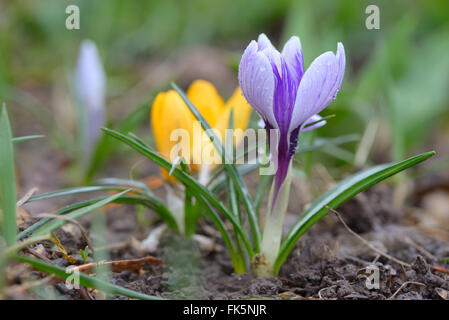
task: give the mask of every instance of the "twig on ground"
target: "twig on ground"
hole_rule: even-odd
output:
[[[31,254],[37,258],[46,261],[44,262],[52,263],[51,260],[42,254],[31,248],[27,248],[27,251]]]
[[[372,264],[376,264],[379,259],[381,256],[379,253],[372,262]]]
[[[438,260],[436,259],[438,258],[431,253],[422,247],[420,246],[409,237],[407,237],[406,239],[406,243],[407,242],[417,250],[429,258],[434,260]]]
[[[343,225],[348,231],[349,232],[357,238],[368,247],[377,253],[399,264],[410,268],[412,266],[411,265],[396,258],[380,250],[374,246],[370,244],[370,243],[355,232],[347,226],[347,225],[344,221],[341,216],[337,211],[332,208],[326,205],[326,209],[335,214],[340,221]]]
[[[75,289],[79,294],[82,299],[85,300],[95,300],[89,292],[86,287],[82,286],[78,289]]]
[[[431,266],[434,270],[442,272],[446,274],[449,274],[449,270],[446,269],[442,267],[436,266]]]
[[[337,286],[335,285],[331,285],[333,286],[323,288],[319,290],[318,294],[318,298],[321,300],[336,300],[336,298],[323,298],[321,294],[321,293],[323,290],[333,288]]]
[[[17,200],[16,207],[20,207],[32,197],[38,190],[36,187],[34,187],[25,194],[18,202]]]
[[[408,282],[404,282],[393,295],[388,298],[388,300],[392,300],[406,285],[411,284],[419,285],[421,286],[425,286],[425,284],[419,282],[407,281]]]
[[[73,268],[81,272],[88,273],[86,274],[94,273],[98,265],[108,265],[112,271],[118,272],[119,271],[127,271],[139,274],[145,265],[154,265],[163,263],[162,259],[150,256],[148,256],[143,258],[137,259],[122,260],[94,263],[90,263],[78,266]]]

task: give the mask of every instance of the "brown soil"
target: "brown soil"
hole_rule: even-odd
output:
[[[172,299],[247,299],[256,298],[289,299],[442,299],[449,290],[449,275],[431,268],[436,265],[448,270],[449,264],[442,259],[449,256],[449,241],[443,237],[436,238],[436,233],[429,235],[429,228],[423,228],[419,225],[409,225],[413,219],[410,213],[392,208],[388,188],[375,187],[342,206],[339,210],[348,225],[377,248],[411,265],[411,268],[404,267],[379,255],[347,231],[334,215],[329,215],[316,225],[300,240],[277,278],[257,278],[250,274],[234,274],[227,253],[219,242],[213,252],[200,251],[196,243],[166,232],[158,251],[154,255],[164,259],[164,264],[151,267],[139,275],[124,271],[112,274],[112,281],[117,284],[140,292]],[[145,255],[137,249],[136,240],[129,241],[132,236],[143,240],[152,227],[144,228],[138,223],[132,207],[123,206],[108,212],[109,243],[125,243],[120,247],[110,249],[111,260],[139,258]],[[85,243],[73,227],[58,231],[58,235],[64,246],[76,256]],[[370,289],[365,286],[368,274],[365,268],[374,264],[379,267],[380,275],[380,289]],[[55,285],[60,292],[73,299],[81,299],[78,293],[65,289],[63,285]],[[209,227],[203,221],[198,232],[210,236]],[[57,258],[53,262],[67,266],[65,259]]]

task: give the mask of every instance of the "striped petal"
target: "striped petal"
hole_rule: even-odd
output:
[[[258,50],[258,44],[253,40],[246,49],[242,57],[239,67],[239,82],[243,95],[251,106],[252,106],[265,122],[270,124],[273,128],[277,128],[277,126],[273,111],[273,98],[275,86],[275,81],[272,66],[266,55]]]
[[[314,115],[305,122],[303,126],[301,126],[300,132],[305,132],[319,128],[323,126],[327,123],[326,120],[319,121],[324,118],[318,115]]]
[[[326,52],[315,59],[305,73],[300,83],[297,94],[289,130],[291,131],[300,126],[307,120],[324,109],[336,96],[340,88],[343,79],[345,67],[345,56],[343,44],[338,43],[337,54],[330,52]]]
[[[292,36],[287,42],[284,46],[281,54],[285,61],[289,69],[289,72],[294,79],[298,86],[300,82],[304,73],[304,66],[302,50],[300,39],[296,36]]]
[[[271,42],[268,38],[264,33],[263,33],[259,35],[257,41],[258,47],[258,51],[261,51],[267,48],[275,49]]]

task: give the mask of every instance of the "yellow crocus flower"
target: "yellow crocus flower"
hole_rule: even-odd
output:
[[[189,149],[190,153],[183,156],[192,163],[193,157],[195,154],[194,146],[203,148],[211,143],[207,136],[202,134],[201,141],[194,141],[193,132],[195,118],[187,106],[179,95],[173,90],[159,93],[153,103],[151,114],[151,122],[158,152],[167,159],[170,159],[170,153],[173,147],[179,143],[176,141],[170,141],[170,135],[173,130],[178,129],[184,129],[190,134],[190,140],[186,141],[181,139],[184,144],[189,143],[189,146],[183,145]],[[206,120],[212,128],[217,130],[220,137],[224,137],[225,130],[228,126],[231,111],[233,108],[234,125],[234,129],[246,130],[248,125],[251,113],[251,107],[244,98],[239,87],[235,91],[226,104],[213,85],[209,82],[202,80],[196,80],[190,86],[187,91],[187,96]],[[166,171],[162,170],[163,177],[172,182],[174,178],[168,176]],[[236,144],[240,141],[242,135],[237,135]],[[195,171],[199,168],[194,165],[190,168]]]

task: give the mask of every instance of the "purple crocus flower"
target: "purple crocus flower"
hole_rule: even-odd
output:
[[[253,40],[246,49],[242,57],[239,68],[239,82],[244,96],[261,117],[269,134],[271,129],[277,129],[277,152],[272,152],[272,158],[276,164],[275,185],[273,203],[282,184],[286,177],[291,159],[298,145],[298,134],[324,125],[326,121],[311,124],[322,119],[318,114],[335,98],[340,88],[344,74],[345,66],[345,54],[343,45],[338,42],[336,55],[332,52],[326,52],[316,58],[305,73],[300,39],[295,36],[290,38],[284,47],[281,53],[275,49],[265,34],[260,34],[257,42]],[[269,150],[273,150],[272,145]]]

